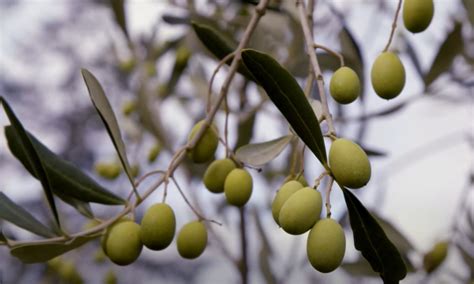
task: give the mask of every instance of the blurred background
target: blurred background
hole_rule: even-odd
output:
[[[199,41],[190,25],[194,21],[212,26],[235,44],[241,37],[257,1],[219,0],[129,0],[125,1],[93,0],[0,0],[0,94],[8,100],[27,129],[57,154],[79,166],[101,184],[124,198],[131,190],[125,173],[97,174],[97,164],[117,164],[118,158],[105,129],[90,100],[79,69],[86,68],[95,74],[103,86],[119,120],[129,159],[139,176],[152,170],[166,168],[174,151],[184,144],[193,124],[204,117],[208,83],[218,61]],[[373,177],[367,186],[354,192],[381,223],[387,234],[403,255],[411,272],[401,283],[472,283],[474,276],[474,28],[474,0],[435,0],[435,15],[429,28],[421,34],[412,34],[405,29],[401,17],[390,50],[397,52],[405,65],[407,82],[402,94],[393,100],[385,101],[376,96],[370,84],[370,66],[387,42],[398,1],[392,0],[317,0],[314,16],[315,41],[342,53],[348,66],[352,67],[364,82],[363,94],[355,103],[345,106],[329,101],[339,136],[357,141],[371,157]],[[275,193],[292,169],[291,156],[296,147],[293,143],[275,159],[258,170],[250,170],[254,180],[254,193],[244,211],[228,206],[223,196],[210,193],[201,183],[205,166],[184,162],[176,174],[179,183],[194,204],[209,218],[222,222],[223,226],[214,225],[207,250],[195,261],[181,260],[174,243],[164,251],[156,252],[145,249],[136,263],[126,267],[116,266],[102,256],[98,242],[89,243],[79,249],[61,256],[60,262],[73,268],[84,283],[107,283],[103,280],[115,277],[119,283],[241,283],[243,275],[252,283],[381,283],[380,279],[354,248],[343,196],[338,188],[334,188],[331,198],[333,216],[346,228],[347,246],[343,267],[326,276],[314,270],[306,259],[306,235],[291,236],[279,229],[272,218],[270,206]],[[262,91],[239,74],[233,81],[229,94],[229,141],[232,148],[277,138],[288,133],[288,124]],[[303,85],[309,68],[294,0],[275,0],[252,37],[250,47],[273,54]],[[0,190],[46,223],[50,219],[40,183],[29,175],[9,151],[4,135],[0,135]],[[71,283],[53,263],[26,265],[15,259],[3,245],[0,249],[0,283]],[[439,241],[449,241],[447,260],[429,275],[423,269],[423,256]],[[196,218],[174,187],[170,186],[167,200],[177,214],[177,228]],[[68,205],[58,201],[62,221],[70,232],[77,232],[88,221]],[[304,175],[311,185],[323,170],[314,156],[307,150],[304,159]],[[337,58],[321,52],[319,56],[327,87],[332,72],[340,66]],[[3,233],[13,239],[35,239],[34,235],[0,220]],[[93,205],[93,211],[99,218],[108,219],[121,210],[118,206]],[[160,188],[137,211],[137,221],[149,205],[162,199]],[[226,75],[225,67],[216,77],[213,88],[217,93]],[[224,128],[224,112],[220,111],[214,120],[222,132]],[[222,158],[226,153],[221,145],[215,157]],[[8,120],[2,111],[0,125],[8,125]],[[313,98],[318,99],[317,88],[313,88]]]

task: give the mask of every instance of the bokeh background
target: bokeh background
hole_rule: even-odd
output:
[[[104,87],[120,122],[130,161],[140,168],[140,175],[152,170],[166,168],[174,151],[185,143],[187,135],[194,122],[204,117],[208,81],[217,62],[198,40],[190,26],[192,20],[211,25],[237,42],[254,8],[252,1],[225,0],[203,1],[127,0],[124,5],[125,20],[119,18],[108,0],[86,1],[60,0],[0,0],[0,94],[8,100],[26,127],[54,151],[79,166],[115,193],[126,196],[131,189],[124,173],[114,180],[105,179],[94,172],[94,165],[101,162],[114,163],[117,159],[113,146],[90,100],[79,69],[87,68],[96,75]],[[470,283],[474,277],[474,154],[474,0],[435,0],[435,16],[429,28],[423,33],[414,35],[405,30],[400,16],[391,50],[398,52],[407,71],[407,83],[401,95],[389,102],[378,98],[370,86],[370,66],[387,42],[398,0],[318,0],[314,15],[316,41],[341,52],[349,65],[355,69],[364,81],[364,91],[361,98],[351,105],[341,106],[330,100],[339,136],[356,140],[370,155],[374,177],[366,187],[354,192],[381,221],[389,236],[409,261],[412,271],[401,283]],[[186,161],[176,175],[185,192],[207,217],[223,222],[223,227],[215,226],[206,252],[194,262],[179,258],[174,243],[164,251],[154,252],[145,249],[137,262],[127,267],[119,267],[97,256],[99,245],[95,242],[62,256],[60,262],[73,263],[85,283],[103,283],[104,276],[113,272],[120,283],[240,283],[242,274],[223,252],[227,252],[239,260],[241,254],[242,222],[239,210],[226,206],[224,196],[209,193],[202,184],[201,178],[206,166],[196,166]],[[344,267],[328,275],[319,274],[307,263],[305,251],[306,235],[295,237],[284,233],[273,221],[269,207],[274,194],[289,172],[291,151],[290,147],[260,171],[250,170],[255,182],[254,193],[245,211],[245,227],[248,257],[249,283],[380,283],[354,248],[341,191],[334,187],[332,198],[333,214],[346,228],[347,246]],[[263,142],[287,134],[288,128],[283,118],[261,90],[237,75],[229,94],[230,114],[229,140],[232,147],[243,142]],[[250,46],[271,53],[303,83],[309,67],[294,0],[275,1],[252,38]],[[46,223],[50,218],[40,185],[9,152],[4,136],[0,134],[0,190]],[[25,265],[10,255],[3,245],[0,249],[0,283],[68,283],[48,264]],[[422,269],[422,257],[435,243],[444,240],[450,241],[448,258],[438,270],[428,276]],[[167,199],[177,213],[178,227],[196,217],[171,185]],[[86,220],[71,207],[58,202],[63,222],[71,232],[77,232]],[[308,181],[314,180],[322,170],[314,156],[306,150],[305,161],[305,176]],[[36,236],[0,220],[2,231],[13,239],[30,239]],[[320,59],[327,83],[338,63],[337,59],[321,52]],[[94,213],[101,218],[108,218],[119,212],[121,208],[93,205]],[[136,210],[138,221],[149,205],[162,199],[162,188]],[[148,152],[158,143],[162,149],[156,161],[147,161]],[[225,69],[216,78],[214,90],[218,90],[225,77]],[[224,116],[222,111],[216,116],[216,124],[223,130]],[[124,113],[123,108],[132,104],[138,106],[129,114]],[[9,124],[3,112],[0,117],[1,126]],[[215,157],[222,157],[225,151],[220,147]],[[314,99],[320,96],[314,87]]]

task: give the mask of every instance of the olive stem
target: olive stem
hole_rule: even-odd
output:
[[[332,191],[332,187],[334,182],[334,178],[331,176],[329,176],[329,180],[326,189],[326,200],[325,204],[326,208],[326,217],[329,218],[331,217],[331,210],[330,195]]]
[[[322,49],[328,53],[336,57],[340,60],[340,67],[342,67],[345,65],[344,60],[344,56],[343,58],[342,54],[327,47],[326,46],[315,43],[313,43],[313,47]]]
[[[392,25],[392,27],[389,39],[383,51],[384,52],[386,52],[390,46],[391,43],[397,26],[397,21],[399,13],[401,8],[402,0],[399,0],[397,8],[394,19]]]
[[[211,76],[209,83],[207,97],[207,106],[206,110],[208,114],[210,112],[211,106],[212,88],[215,77],[218,73],[221,67],[225,65],[227,61],[235,55],[235,52],[232,52],[224,57],[218,64],[214,70],[212,75]]]

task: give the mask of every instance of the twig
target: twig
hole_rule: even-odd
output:
[[[344,61],[344,57],[340,53],[329,48],[323,45],[322,45],[315,43],[313,45],[314,48],[319,48],[324,50],[330,54],[336,57],[340,60],[340,65],[342,68],[345,64]]]
[[[212,75],[211,76],[209,83],[207,97],[207,104],[206,111],[209,112],[211,108],[211,102],[212,92],[212,88],[215,77],[222,66],[224,66],[228,60],[234,56],[235,52],[232,52],[224,57],[218,64],[214,70]]]
[[[313,45],[314,41],[309,22],[306,16],[307,12],[303,0],[296,0],[296,5],[298,6],[300,18],[301,23],[305,39],[307,52],[309,53],[310,60],[312,67],[312,71],[314,72],[314,76],[317,80],[317,84],[321,100],[322,106],[323,114],[328,125],[329,131],[332,134],[336,134],[331,114],[330,114],[324,86],[323,78],[316,54],[313,49]]]
[[[326,208],[326,217],[329,218],[331,217],[331,209],[330,196],[332,189],[332,187],[334,182],[334,178],[331,176],[329,176],[329,180],[327,185],[326,188],[326,200],[325,204]]]
[[[393,36],[397,26],[397,21],[399,13],[401,8],[402,0],[399,0],[397,8],[394,19],[392,25],[392,27],[389,39],[383,51],[386,52],[388,49],[392,41]]]

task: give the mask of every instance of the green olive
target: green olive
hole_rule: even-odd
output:
[[[340,68],[335,72],[331,78],[330,83],[330,94],[338,103],[343,104],[348,104],[356,100],[360,93],[360,81],[358,76],[355,71],[348,67],[344,67],[346,66]]]
[[[231,159],[225,158],[227,159],[222,159],[213,161],[206,170],[203,178],[203,182],[206,187],[210,192],[217,193],[222,193],[224,190],[224,186],[225,180],[227,176],[232,170],[236,168],[235,163]]]
[[[437,269],[444,261],[448,253],[449,242],[443,241],[435,244],[435,245],[424,257],[423,262],[423,266],[426,272],[430,273]]]
[[[320,192],[310,187],[307,187],[300,189],[291,195],[283,205],[280,210],[279,217],[279,223],[283,230],[290,234],[296,235],[305,233],[307,231],[314,225],[319,218],[322,208],[322,198]]]
[[[252,193],[253,183],[251,175],[244,169],[235,168],[227,176],[225,180],[224,187],[224,191],[227,202],[232,205],[240,207],[246,204],[250,198]]]
[[[412,33],[418,33],[423,31],[427,29],[431,22],[434,14],[434,7],[433,0],[405,0],[403,8],[403,19],[405,27]]]
[[[133,263],[139,256],[142,250],[142,244],[140,240],[140,225],[139,225],[132,221],[124,221],[113,224],[109,231],[105,241],[106,253],[110,260],[116,264],[124,266]]]
[[[391,52],[384,52],[378,56],[373,64],[371,71],[371,77],[372,85],[377,95],[382,98],[387,100],[392,99],[396,97],[400,94],[404,87],[405,83],[405,71],[404,67],[402,63],[397,55]]]
[[[97,162],[95,166],[95,170],[98,175],[106,179],[112,180],[115,179],[120,175],[122,170],[122,166],[117,162]]]
[[[329,164],[333,175],[337,182],[347,187],[355,189],[362,187],[367,184],[371,176],[371,167],[367,155],[361,147],[352,141],[341,138],[334,141],[331,146],[329,154]]]
[[[140,237],[141,242],[148,248],[152,250],[160,250],[164,249],[170,245],[174,237],[176,224],[175,214],[170,206],[164,203],[159,203],[153,205],[147,209],[141,222]]]
[[[190,150],[189,154],[192,160],[196,163],[202,163],[207,162],[213,158],[218,145],[218,130],[214,124],[206,129],[201,139],[197,142],[193,149]],[[193,138],[205,124],[205,120],[201,120],[193,127],[188,137],[188,141],[192,140]]]
[[[273,200],[272,205],[272,214],[275,221],[279,226],[279,215],[281,208],[291,195],[297,191],[303,188],[303,186],[300,182],[293,180],[292,180],[283,184],[276,194]]]
[[[322,219],[315,224],[308,235],[307,244],[307,257],[313,267],[320,272],[327,273],[332,271],[339,267],[343,259],[345,252],[345,247],[346,245],[344,232],[341,226],[334,219]]]
[[[177,248],[180,255],[184,258],[190,259],[194,259],[200,256],[204,251],[207,245],[207,237],[208,239],[207,231],[205,226],[202,222],[198,221],[193,221],[183,226],[178,234],[177,239]]]

